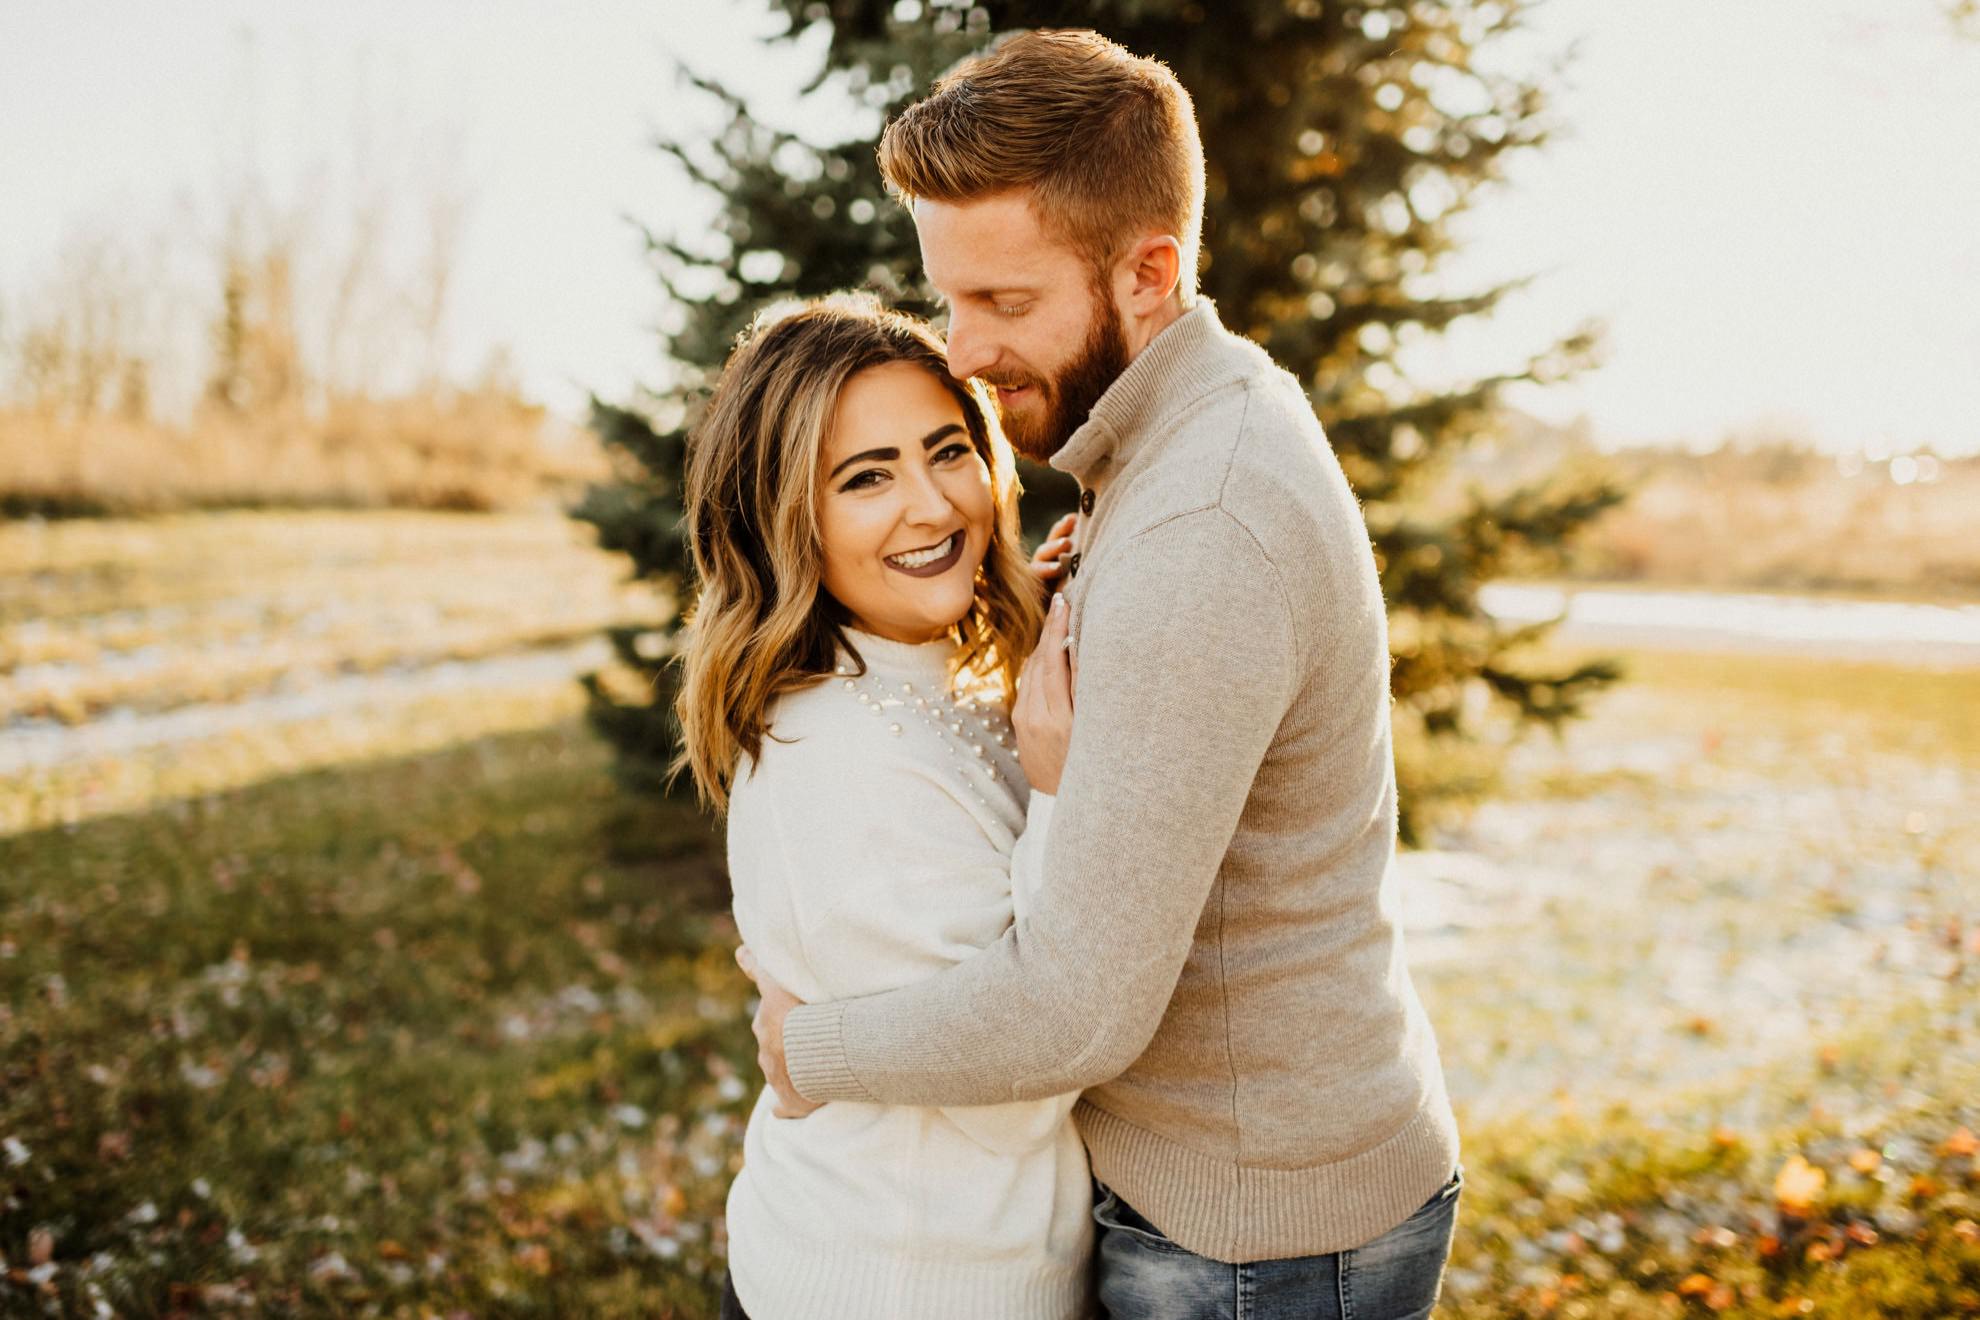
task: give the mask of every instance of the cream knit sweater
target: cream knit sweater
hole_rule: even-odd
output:
[[[1313,1255],[1360,1246],[1402,1222],[1451,1177],[1459,1148],[1433,1032],[1408,975],[1399,927],[1385,611],[1365,523],[1300,384],[1220,323],[1202,298],[1133,359],[1054,460],[1090,494],[1069,595],[1080,662],[1076,714],[1037,901],[992,948],[930,978],[884,993],[809,1003],[785,1019],[786,1062],[798,1091],[815,1100],[949,1105],[1017,1100],[1085,1089],[1075,1114],[1097,1175],[1182,1247],[1229,1262]]]
[[[799,996],[815,1001],[871,994],[920,981],[993,943],[1033,905],[1052,798],[1027,794],[1007,719],[993,706],[955,703],[948,692],[949,643],[908,646],[855,632],[851,637],[868,668],[780,698],[760,758],[737,778],[727,819],[729,864],[739,931],[766,971]],[[799,1121],[776,1118],[766,1089],[746,1128],[744,1164],[727,1201],[731,1277],[753,1320],[1064,1320],[1084,1314],[1092,1236],[1089,1167],[1071,1119],[1072,1095],[955,1108],[836,1102]]]

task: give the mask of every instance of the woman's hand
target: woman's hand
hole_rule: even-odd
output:
[[[1077,661],[1068,644],[1070,609],[1062,593],[1055,593],[1040,641],[1022,669],[1012,715],[1021,765],[1033,790],[1056,795],[1069,743],[1074,713],[1073,699]]]
[[[1078,513],[1068,513],[1055,522],[1046,539],[1037,549],[1031,559],[1029,566],[1034,576],[1043,584],[1049,585],[1063,574],[1063,557],[1070,551],[1072,534],[1077,527]]]

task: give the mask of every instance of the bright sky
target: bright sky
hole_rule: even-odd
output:
[[[1586,380],[1521,401],[1555,418],[1587,413],[1604,440],[1703,439],[1761,426],[1792,428],[1826,445],[1980,451],[1980,150],[1980,42],[1956,42],[1929,0],[1551,0],[1535,14],[1536,50],[1583,42],[1561,108],[1574,129],[1475,216],[1460,272],[1481,277],[1543,270],[1546,279],[1454,349],[1454,361],[1486,363],[1591,317],[1609,324],[1608,366]],[[356,117],[372,121],[375,158],[397,161],[403,180],[451,180],[470,202],[447,343],[463,370],[506,344],[531,391],[574,416],[587,389],[614,396],[654,370],[660,298],[625,214],[666,230],[706,215],[645,142],[652,128],[705,123],[707,113],[671,76],[670,53],[790,114],[791,90],[810,70],[806,51],[764,48],[754,38],[774,25],[751,0],[594,0],[556,7],[543,0],[177,0],[10,0],[0,8],[0,297],[17,303],[77,227],[129,223],[148,232],[212,211],[215,179],[251,155],[274,195],[296,197],[334,161],[348,167]]]

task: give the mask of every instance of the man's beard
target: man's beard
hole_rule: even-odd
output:
[[[1003,431],[1018,454],[1042,463],[1057,453],[1077,428],[1085,422],[1095,404],[1127,366],[1129,361],[1122,319],[1110,295],[1096,289],[1097,312],[1076,358],[1053,377],[990,378],[993,384],[1036,387],[1039,408],[1028,412],[999,408]]]

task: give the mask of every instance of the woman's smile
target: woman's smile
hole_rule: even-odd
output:
[[[934,545],[885,557],[885,562],[892,568],[912,576],[925,578],[939,575],[954,567],[960,560],[965,538],[962,530],[958,529],[942,541]]]

